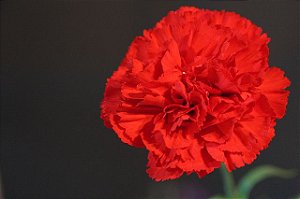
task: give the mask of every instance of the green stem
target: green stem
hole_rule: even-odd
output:
[[[229,173],[226,168],[224,164],[222,164],[221,170],[221,174],[222,174],[224,190],[227,198],[233,198],[235,195],[235,186],[234,179],[232,173]]]

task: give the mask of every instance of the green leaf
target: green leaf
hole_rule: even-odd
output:
[[[300,195],[296,196],[290,199],[300,199]]]
[[[211,197],[208,198],[211,199],[226,199],[226,197],[222,195],[215,195]]]
[[[243,177],[239,183],[238,187],[239,193],[243,196],[248,198],[251,191],[254,186],[261,181],[265,180],[267,178],[271,177],[290,178],[295,177],[298,173],[294,170],[288,170],[269,165],[265,165],[253,169],[250,171]]]
[[[229,197],[228,197],[221,195],[215,195],[208,198],[209,199],[247,199],[245,198],[237,196]]]

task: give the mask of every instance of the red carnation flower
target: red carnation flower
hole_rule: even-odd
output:
[[[291,82],[284,76],[284,72],[278,68],[269,66],[268,62],[269,50],[267,45],[270,40],[262,30],[250,21],[232,12],[203,10],[192,7],[183,7],[178,10],[171,12],[159,22],[153,29],[145,30],[143,35],[135,38],[118,69],[107,82],[103,101],[101,105],[101,116],[106,126],[113,129],[124,143],[137,147],[144,147],[149,151],[147,169],[148,175],[158,181],[178,178],[184,173],[188,174],[195,172],[201,177],[213,171],[224,163],[229,171],[251,163],[261,151],[266,148],[274,135],[274,127],[278,118],[282,118],[285,113],[289,91],[285,90]]]

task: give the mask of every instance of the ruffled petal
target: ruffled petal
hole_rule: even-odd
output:
[[[171,179],[175,179],[179,177],[183,174],[183,170],[179,169],[178,167],[170,168],[172,167],[167,167],[161,164],[159,160],[158,156],[154,155],[153,153],[149,152],[148,157],[147,172],[149,176],[153,179],[157,181],[162,181]]]
[[[266,96],[268,100],[270,105],[275,113],[277,118],[282,118],[285,114],[287,103],[288,101],[289,91],[285,90],[284,89],[288,87],[290,85],[290,81],[284,76],[284,72],[278,68],[274,67],[272,67],[266,72],[263,78],[263,82],[262,83],[258,88],[262,94]]]

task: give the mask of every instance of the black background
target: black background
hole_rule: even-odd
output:
[[[184,199],[204,198],[213,194],[222,193],[222,185],[219,170],[199,180],[196,175],[184,176],[176,180],[158,183],[151,180],[145,172],[147,153],[144,149],[136,149],[123,144],[111,129],[105,128],[99,117],[98,103],[102,98],[106,80],[117,67],[134,37],[142,34],[143,29],[151,27],[169,11],[177,8],[182,5],[194,5],[201,8],[220,9],[235,11],[264,29],[272,39],[270,46],[270,64],[281,67],[292,82],[287,114],[276,126],[277,136],[254,163],[233,173],[238,180],[249,168],[264,164],[271,164],[285,168],[298,168],[300,156],[299,149],[300,140],[299,107],[299,2],[293,1],[214,2],[204,1],[199,2],[159,1],[30,1],[22,2],[2,1],[1,6],[1,171],[5,198],[126,198],[131,199],[168,198],[163,195],[169,193],[169,198],[176,199],[176,192]],[[300,184],[300,177],[289,180],[272,178],[256,186],[250,198],[288,198],[297,194]]]

